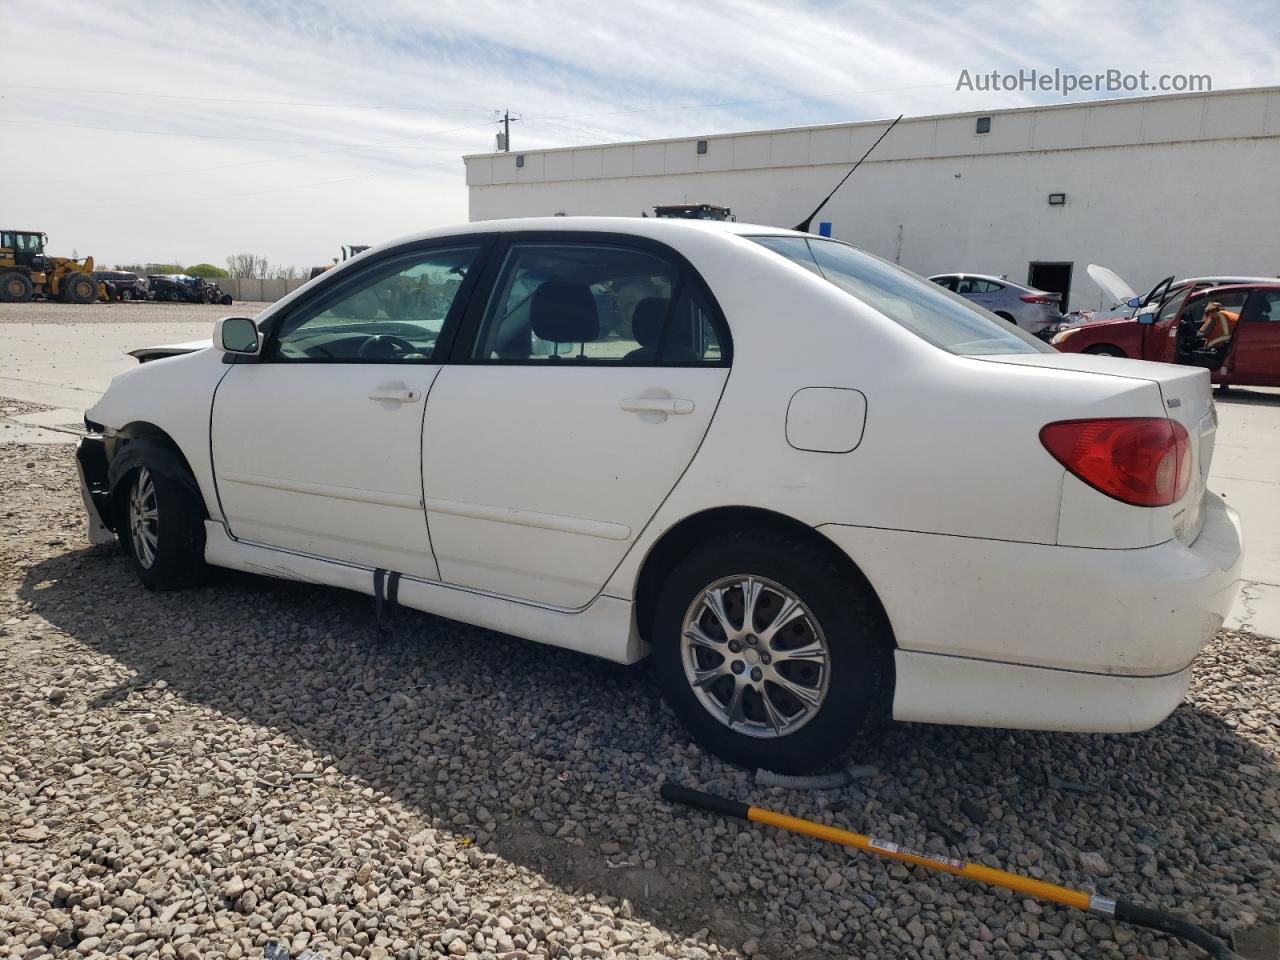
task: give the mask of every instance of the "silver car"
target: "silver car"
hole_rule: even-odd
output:
[[[1000,277],[966,273],[931,275],[930,280],[979,305],[1032,334],[1037,334],[1048,325],[1061,323],[1060,294],[1018,285]]]

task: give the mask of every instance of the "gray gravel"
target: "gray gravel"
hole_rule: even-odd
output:
[[[852,757],[880,771],[837,791],[802,793],[755,787],[751,776],[702,753],[663,708],[647,667],[624,669],[423,615],[403,613],[386,635],[374,628],[370,600],[334,590],[228,574],[216,586],[183,594],[147,594],[117,553],[85,546],[69,448],[0,447],[0,956],[261,957],[267,944],[328,957],[909,957],[1194,957],[1194,951],[1171,939],[788,835],[669,808],[656,795],[665,777],[819,820],[1065,884],[1175,908],[1224,933],[1276,920],[1280,910],[1280,643],[1223,632],[1205,652],[1190,699],[1158,730],[1135,736],[1057,735],[899,725]],[[1050,775],[1098,792],[1047,787]]]
[[[211,326],[214,320],[234,313],[254,316],[266,308],[269,303],[238,301],[231,306],[141,301],[122,303],[97,303],[86,305],[66,304],[55,301],[36,300],[24,303],[0,303],[0,326],[9,323],[45,323],[72,324],[90,322],[141,322],[172,323],[186,321],[202,321]]]

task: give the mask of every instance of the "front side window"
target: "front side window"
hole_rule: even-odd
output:
[[[308,305],[285,319],[276,335],[269,359],[282,361],[343,362],[432,362],[437,341],[464,279],[480,250],[476,245],[407,253],[372,265],[335,285],[332,294]]]
[[[1238,316],[1241,312],[1249,290],[1233,290],[1224,292],[1219,295],[1198,295],[1196,299],[1187,303],[1186,307],[1181,316],[1180,323],[1188,327],[1198,327],[1203,323],[1205,307],[1212,302],[1221,303],[1223,309]]]
[[[981,355],[1055,352],[1054,348],[968,301],[898,266],[839,241],[797,236],[749,237],[785,258],[815,271],[837,287],[937,347],[959,355]]]
[[[722,359],[721,344],[700,293],[672,261],[644,251],[604,244],[515,243],[510,249],[484,315],[472,354],[474,360],[506,362],[593,363],[614,364],[717,363]]]

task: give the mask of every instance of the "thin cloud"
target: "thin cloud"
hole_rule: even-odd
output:
[[[863,4],[648,0],[607,5],[576,0],[526,5],[468,0],[256,4],[248,1],[203,4],[198,13],[157,0],[110,5],[84,0],[50,0],[40,18],[8,17],[0,48],[7,76],[29,84],[5,87],[0,105],[1,160],[9,174],[0,190],[0,205],[25,224],[49,231],[54,249],[90,251],[107,261],[170,258],[217,261],[230,250],[253,249],[280,262],[325,262],[340,242],[369,242],[465,218],[466,194],[460,155],[493,148],[492,110],[508,106],[525,117],[512,128],[515,145],[531,148],[999,107],[1055,100],[1053,94],[979,94],[955,89],[958,73],[1031,68],[1094,72],[1109,68],[1212,74],[1216,88],[1277,82],[1280,58],[1270,3],[1061,3],[1032,0],[1015,10],[994,2],[957,7],[924,0]],[[37,195],[19,185],[38,181],[64,187]]]

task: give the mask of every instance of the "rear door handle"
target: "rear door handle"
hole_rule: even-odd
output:
[[[623,400],[620,405],[624,411],[638,413],[656,413],[669,416],[676,415],[687,415],[693,413],[695,405],[692,400],[677,398],[649,397],[636,397]]]
[[[403,387],[380,387],[375,389],[368,394],[369,399],[376,401],[386,401],[400,403],[414,403],[421,397],[419,392]]]

